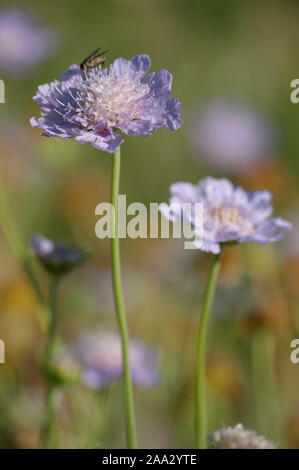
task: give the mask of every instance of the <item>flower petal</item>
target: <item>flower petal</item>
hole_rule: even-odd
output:
[[[165,118],[167,127],[171,130],[174,131],[178,129],[182,126],[183,122],[181,118],[180,119],[181,113],[181,106],[180,102],[176,99],[171,99],[167,101],[166,107]]]
[[[124,138],[118,134],[111,132],[106,135],[104,133],[100,134],[97,134],[93,132],[83,132],[75,138],[77,141],[82,144],[90,142],[95,148],[111,153],[114,153],[124,140]]]
[[[137,55],[132,58],[130,62],[130,77],[136,79],[140,80],[147,72],[149,69],[151,65],[151,61],[149,56],[147,55]]]

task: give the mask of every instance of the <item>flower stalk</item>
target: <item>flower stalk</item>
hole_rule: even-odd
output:
[[[55,346],[57,318],[57,298],[59,281],[59,277],[52,275],[50,282],[50,306],[51,320],[49,325],[48,340],[44,361],[44,373],[46,381],[46,410],[44,427],[42,433],[42,447],[46,447],[53,433],[56,405],[58,394],[58,389],[52,381],[50,372]]]
[[[112,271],[114,299],[117,317],[121,338],[123,362],[123,374],[125,398],[125,406],[126,426],[128,447],[134,450],[137,446],[137,441],[134,406],[132,381],[130,365],[129,348],[129,337],[125,311],[121,279],[120,253],[118,231],[118,201],[121,159],[120,148],[113,155],[111,196],[111,202],[114,208],[114,219],[113,223],[114,233],[111,242]]]
[[[220,253],[214,256],[205,291],[204,296],[197,341],[197,353],[196,376],[196,446],[201,449],[206,448],[206,420],[207,422],[206,414],[207,412],[206,407],[205,372],[205,359],[206,341],[209,317],[214,296],[220,265]]]

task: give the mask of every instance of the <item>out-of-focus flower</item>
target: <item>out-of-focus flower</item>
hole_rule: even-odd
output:
[[[56,80],[52,83],[39,86],[38,91],[34,99],[41,107],[41,119],[31,118],[31,126],[43,129],[42,135],[67,139],[75,138],[80,143],[90,142],[96,148],[113,153],[125,139],[119,133],[115,132],[116,129],[128,135],[143,137],[148,136],[158,129],[165,126],[172,130],[176,130],[182,125],[179,100],[171,98],[172,75],[164,70],[144,76],[150,68],[150,58],[146,55],[139,55],[134,57],[130,61],[120,58],[116,59],[113,64],[104,69],[96,68],[83,73],[78,65],[71,65],[67,72],[61,75],[61,81]]]
[[[273,211],[271,200],[272,196],[269,191],[262,191],[248,192],[238,186],[234,186],[228,179],[218,179],[207,177],[195,185],[189,183],[179,182],[172,185],[170,189],[171,194],[170,206],[164,205],[161,212],[172,221],[180,221],[186,216],[183,205],[190,202],[194,210],[194,204],[200,202],[204,204],[203,220],[195,220],[195,210],[191,211],[191,222],[198,237],[202,236],[201,225],[203,222],[203,240],[194,240],[194,246],[204,251],[216,254],[221,251],[221,245],[228,242],[253,242],[261,244],[277,241],[281,239],[283,231],[291,229],[291,224],[280,218],[269,218]]]
[[[263,436],[252,430],[248,430],[240,423],[233,427],[229,427],[225,428],[223,427],[216,431],[210,436],[207,437],[211,443],[212,448],[217,449],[276,449],[275,444],[267,439]]]
[[[37,24],[35,20],[29,12],[21,8],[13,7],[15,8],[8,7],[0,11],[0,68],[8,73],[13,74],[16,78],[20,78],[20,72],[27,72],[36,66],[47,56],[53,51],[56,42],[54,32],[48,28],[44,28]]]
[[[273,156],[275,145],[274,132],[271,126],[263,116],[243,105],[224,101],[213,101],[202,107],[199,114],[193,116],[193,125],[190,134],[190,138],[195,151],[199,153],[199,158],[203,158],[210,167],[233,174],[238,174],[246,172],[267,161]]]
[[[123,368],[122,359],[121,340],[117,333],[110,331],[101,331],[86,334],[78,340],[76,347],[76,358],[82,366],[82,372],[81,377],[84,384],[91,388],[100,388],[108,386],[122,376]],[[129,347],[132,378],[137,385],[146,386],[151,386],[157,383],[160,379],[158,369],[159,354],[156,350],[139,341],[132,340]]]
[[[55,275],[63,275],[71,270],[79,264],[83,262],[86,256],[82,250],[62,244],[57,244],[42,235],[35,235],[31,238],[30,245],[33,252],[37,257],[45,269]]]

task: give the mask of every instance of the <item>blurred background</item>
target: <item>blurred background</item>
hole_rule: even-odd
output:
[[[177,181],[196,182],[205,176],[226,177],[248,189],[267,189],[273,192],[276,214],[294,222],[294,230],[279,243],[267,246],[239,245],[225,250],[208,342],[207,365],[209,433],[223,425],[243,424],[264,434],[282,447],[299,448],[299,367],[290,362],[290,340],[298,337],[299,227],[299,137],[299,106],[290,102],[290,81],[298,76],[298,46],[299,2],[294,0],[268,1],[153,0],[59,1],[43,2],[30,0],[19,3],[0,1],[0,77],[6,84],[6,103],[0,106],[0,175],[25,244],[35,232],[79,247],[89,252],[88,260],[62,281],[59,299],[59,337],[67,348],[88,331],[117,329],[112,299],[109,242],[95,238],[95,208],[98,203],[109,200],[111,159],[108,154],[77,142],[43,138],[29,124],[30,116],[39,116],[39,108],[32,100],[38,85],[54,80],[73,63],[79,63],[97,47],[108,48],[107,61],[144,53],[151,56],[153,71],[165,68],[173,74],[173,96],[181,100],[184,125],[177,133],[162,128],[148,139],[127,137],[122,147],[121,193],[127,195],[127,203],[138,201],[145,203],[168,201],[170,184]],[[153,387],[136,386],[135,395],[140,446],[147,448],[191,448],[194,444],[193,399],[194,395],[195,344],[203,290],[210,262],[210,255],[183,249],[183,242],[176,240],[121,240],[125,299],[131,336],[150,345],[160,353],[160,381]],[[40,308],[30,284],[13,257],[2,232],[0,238],[0,337],[6,343],[6,364],[0,364],[0,447],[19,448],[38,447],[40,429],[45,415],[44,382],[38,362],[47,340],[38,320]],[[79,381],[61,390],[55,442],[50,445],[65,448],[82,448],[89,446],[117,448],[125,445],[121,384],[118,380],[106,389],[92,390]],[[35,270],[47,296],[49,280],[47,274],[36,262]]]

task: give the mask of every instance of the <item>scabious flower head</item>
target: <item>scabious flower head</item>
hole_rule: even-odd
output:
[[[48,28],[39,26],[30,13],[23,9],[14,7],[16,8],[5,8],[0,11],[0,68],[13,75],[19,79],[19,73],[28,71],[37,65],[48,55],[52,52],[55,46],[55,42],[54,32]]]
[[[209,167],[234,174],[242,174],[262,164],[267,162],[272,158],[275,151],[275,142],[274,131],[270,123],[259,113],[242,104],[216,100],[209,103],[196,110],[192,118],[192,123],[190,127],[190,139],[191,143],[199,157],[204,159]]]
[[[121,343],[120,336],[116,333],[112,331],[100,331],[93,333],[88,333],[79,339],[76,346],[76,357],[78,361],[82,366],[82,372],[81,377],[86,386],[90,388],[99,388],[106,387],[121,377],[123,372]],[[139,341],[131,340],[129,349],[132,378],[137,385],[146,386],[151,386],[159,382],[158,363],[159,355],[156,350]]]
[[[216,254],[221,251],[221,245],[228,242],[252,242],[263,244],[279,240],[282,236],[283,231],[291,229],[291,224],[283,219],[270,217],[273,211],[271,203],[272,194],[268,191],[258,191],[248,192],[238,186],[234,186],[228,179],[217,179],[208,176],[196,185],[182,182],[173,184],[170,189],[171,194],[170,207],[164,207],[163,214],[171,220],[180,221],[184,216],[183,203],[191,203],[191,208],[196,203],[203,203],[203,220],[196,220],[191,211],[191,220],[195,232],[199,237],[202,233],[201,227],[203,223],[203,240],[194,241],[194,246],[204,251]],[[176,211],[171,210],[171,203],[175,203]]]
[[[57,275],[62,275],[68,272],[84,261],[86,255],[82,250],[75,247],[55,243],[51,240],[41,235],[33,235],[30,241],[30,247],[45,269],[51,273]]]
[[[134,57],[130,61],[120,58],[116,59],[113,64],[106,68],[96,68],[83,73],[78,65],[72,65],[67,72],[61,75],[61,81],[56,80],[52,83],[39,86],[38,91],[34,99],[41,107],[41,119],[31,118],[31,126],[43,129],[42,135],[67,139],[75,138],[80,143],[90,142],[96,148],[113,153],[125,139],[116,130],[128,135],[143,137],[148,136],[161,127],[166,126],[172,130],[178,129],[182,123],[180,116],[180,103],[171,97],[172,75],[165,70],[145,75],[150,67],[150,58],[146,55],[139,55]]]
[[[212,448],[217,449],[276,449],[275,444],[267,439],[263,436],[259,434],[252,430],[248,430],[240,423],[233,427],[221,428],[219,430],[215,431],[213,435],[207,437],[211,443]]]

